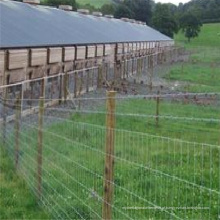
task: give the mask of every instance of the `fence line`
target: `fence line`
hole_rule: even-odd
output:
[[[160,91],[156,94],[152,93],[145,95],[119,95],[115,97],[104,97],[94,93],[95,97],[88,95],[88,91],[103,87],[107,90],[117,89],[117,85],[123,78],[135,76],[140,82],[142,74],[146,76],[148,87],[152,87],[152,75],[156,64],[160,62],[159,57],[149,56],[122,61],[121,65],[105,63],[99,66],[77,70],[15,84],[0,87],[2,94],[0,98],[0,125],[2,129],[1,135],[4,148],[15,163],[18,173],[25,179],[42,206],[47,209],[54,219],[171,219],[217,219],[220,214],[220,169],[219,120],[218,113],[220,93],[164,93]],[[205,101],[200,103],[194,102],[194,98]],[[21,95],[16,102],[13,97]],[[35,95],[33,87],[38,87]],[[172,62],[172,57],[168,58],[168,62]],[[32,93],[26,95],[23,90]]]

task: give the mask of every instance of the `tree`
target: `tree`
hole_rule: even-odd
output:
[[[193,38],[198,37],[199,33],[201,30],[202,24],[200,20],[194,15],[190,13],[186,13],[188,14],[184,14],[180,19],[180,27],[183,32],[185,36],[188,40],[189,43],[192,37]]]
[[[55,6],[58,7],[60,5],[69,5],[73,7],[73,10],[77,10],[77,6],[75,0],[46,0],[42,2],[43,4],[51,6]]]
[[[79,3],[78,8],[81,9],[85,9],[89,10],[90,13],[97,11],[98,11],[100,10],[96,8],[92,5],[90,4],[80,5]]]
[[[114,15],[115,18],[121,18],[123,17],[132,18],[134,17],[134,13],[124,4],[119,4],[119,5],[116,9]]]
[[[155,28],[162,33],[172,38],[174,37],[174,33],[177,33],[178,31],[178,24],[175,18],[171,13],[171,7],[169,6],[171,5],[158,3],[159,4],[156,4],[155,10],[152,19],[152,23]]]
[[[133,17],[134,19],[142,21],[148,24],[150,23],[152,15],[152,11],[151,0],[125,0],[124,3],[133,13]]]
[[[104,4],[101,8],[101,12],[105,15],[111,15],[109,14],[114,15],[116,9],[114,5],[112,4]]]

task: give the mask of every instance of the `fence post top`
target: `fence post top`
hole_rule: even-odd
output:
[[[113,90],[109,90],[111,91],[107,91],[107,95],[110,96],[115,96],[117,92]]]

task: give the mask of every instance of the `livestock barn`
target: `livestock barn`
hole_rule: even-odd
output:
[[[82,93],[101,86],[105,81],[128,77],[143,71],[145,69],[150,79],[153,73],[153,66],[167,62],[175,62],[182,49],[174,47],[174,41],[168,37],[153,29],[142,22],[129,19],[128,18],[116,19],[109,15],[104,16],[100,13],[96,12],[91,15],[87,10],[72,11],[70,6],[62,5],[56,8],[40,5],[37,0],[25,0],[22,2],[3,0],[0,3],[0,83],[2,96],[12,100],[19,93],[23,99],[28,99],[39,98],[41,95],[52,99],[65,98],[72,94],[76,97]]]

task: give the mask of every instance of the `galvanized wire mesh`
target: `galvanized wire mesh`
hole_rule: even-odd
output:
[[[114,188],[113,203],[109,204],[112,208],[112,219],[144,219],[148,218],[163,219],[216,219],[220,213],[220,171],[219,122],[218,114],[219,102],[219,94],[179,94],[132,95],[128,96],[117,95],[115,99],[116,105],[115,113],[116,125],[113,132],[115,136],[114,147],[114,178],[111,183]],[[36,195],[38,194],[38,156],[39,130],[42,131],[43,138],[42,167],[42,193],[40,202],[51,214],[54,218],[77,219],[102,219],[102,207],[107,201],[103,200],[105,172],[104,166],[106,154],[106,96],[101,96],[97,91],[77,98],[66,101],[62,101],[61,105],[48,106],[44,111],[43,117],[44,121],[43,127],[39,129],[39,108],[29,114],[24,114],[24,110],[30,112],[33,106],[27,106],[27,100],[20,102],[2,102],[1,125],[3,129],[1,133],[4,146],[14,162],[18,152],[18,171]],[[20,106],[25,106],[20,118],[16,117],[16,112]],[[19,149],[16,153],[17,137],[19,140]],[[156,116],[156,110],[159,99],[159,112]],[[35,105],[39,106],[39,100],[35,99]],[[45,103],[49,103],[51,99],[45,99]],[[5,111],[7,117],[3,117]],[[19,129],[15,126],[19,123]]]
[[[39,200],[40,204],[51,213],[52,218],[59,219],[103,219],[103,207],[108,205],[112,210],[112,219],[217,219],[220,214],[220,182],[219,109],[219,99],[220,95],[216,90],[212,93],[190,93],[189,88],[179,93],[178,81],[174,84],[171,79],[164,80],[158,73],[162,71],[165,76],[171,70],[171,65],[177,62],[177,66],[183,73],[188,64],[205,61],[209,62],[206,55],[202,56],[200,52],[189,57],[189,54],[175,50],[167,50],[163,53],[146,55],[142,57],[130,57],[119,63],[103,63],[90,68],[79,69],[71,72],[41,78],[1,87],[0,112],[1,138],[3,147],[8,153],[18,172],[26,181],[30,188]],[[114,159],[113,178],[109,183],[113,188],[113,202],[108,203],[104,196],[106,192],[106,159],[109,155]],[[106,104],[107,100],[104,92],[111,89],[116,91],[114,116],[116,123],[113,129],[106,122],[106,118],[109,114]],[[106,150],[108,131],[114,134],[114,151],[110,153]],[[218,66],[217,61],[215,66],[210,65],[210,71]],[[42,101],[43,96],[44,108],[39,107]],[[41,127],[40,118],[44,121]],[[218,51],[214,55],[218,58]]]

